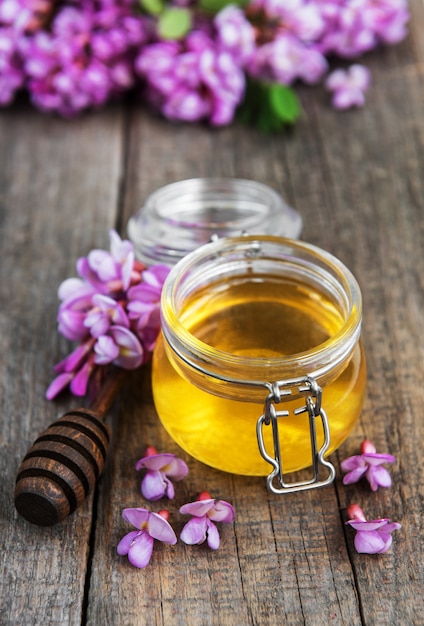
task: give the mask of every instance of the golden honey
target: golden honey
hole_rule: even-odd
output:
[[[192,456],[209,465],[228,472],[253,475],[269,475],[270,467],[260,454],[256,434],[256,424],[262,413],[268,391],[265,384],[301,376],[314,376],[323,389],[322,402],[329,420],[331,441],[328,453],[337,448],[352,430],[361,412],[366,384],[365,359],[359,338],[360,322],[360,295],[353,277],[336,259],[306,244],[272,237],[244,237],[205,246],[178,264],[171,273],[163,292],[163,331],[155,350],[153,362],[153,389],[155,405],[162,423],[172,438]],[[291,415],[279,419],[280,444],[285,473],[311,465],[311,447],[307,414],[294,415],[293,411],[305,402],[295,393],[290,400],[284,399],[279,405]],[[271,427],[263,426],[265,444],[272,454],[273,447]],[[317,424],[317,435],[319,447],[323,440],[322,427]],[[350,294],[351,282],[356,291]]]

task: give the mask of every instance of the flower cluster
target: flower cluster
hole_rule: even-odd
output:
[[[54,111],[64,116],[72,116],[85,109],[102,105],[111,98],[139,85],[145,100],[169,119],[191,121],[206,120],[214,125],[229,124],[241,103],[265,118],[287,123],[295,120],[300,110],[291,87],[297,80],[316,85],[329,73],[329,58],[354,59],[382,44],[396,44],[406,36],[409,13],[407,0],[232,0],[73,0],[4,0],[0,5],[0,105],[10,104],[18,90],[25,88],[35,106],[45,111]],[[346,71],[340,68],[333,79],[329,74],[325,84],[333,94],[332,103],[339,108],[362,105],[370,82],[368,73],[354,69]],[[251,85],[254,93],[259,91],[268,103],[257,111]]]
[[[143,20],[134,13],[133,1],[113,2],[106,0],[92,0],[56,2],[52,0],[5,0],[0,9],[0,79],[8,88],[8,102],[12,99],[14,91],[24,85],[27,89],[34,105],[45,111],[55,111],[64,116],[74,115],[87,108],[101,105],[114,96],[127,90],[134,85],[133,59],[136,52],[147,40],[146,30]],[[21,83],[17,82],[15,70],[17,66],[21,74]],[[2,52],[6,47],[7,55]]]
[[[155,513],[143,508],[125,508],[122,513],[123,518],[134,526],[137,530],[129,532],[122,538],[117,547],[118,555],[127,555],[131,564],[139,568],[144,568],[149,564],[154,546],[154,539],[170,544],[176,544],[177,538],[174,531],[168,522],[169,512],[165,510]],[[196,501],[185,504],[179,508],[179,513],[193,516],[184,526],[180,534],[180,539],[188,545],[196,545],[206,542],[212,550],[218,549],[220,544],[220,537],[216,522],[233,523],[235,515],[233,506],[226,501],[213,499],[208,491],[200,493]],[[156,501],[165,496],[170,499],[174,499],[175,491],[171,478],[178,481],[184,478],[188,472],[187,466],[183,460],[170,453],[159,453],[152,445],[146,449],[145,456],[136,463],[135,470],[146,469],[141,485],[141,491],[146,500]]]
[[[372,491],[377,491],[378,487],[390,487],[392,483],[390,475],[382,465],[384,463],[392,463],[396,461],[395,457],[389,454],[377,453],[374,445],[369,440],[364,440],[361,445],[360,454],[349,457],[341,462],[341,468],[346,474],[343,479],[343,484],[347,485],[357,482],[364,476],[369,483]],[[400,523],[392,522],[387,518],[383,518],[367,521],[362,509],[356,504],[351,504],[347,509],[348,520],[346,524],[352,527],[356,532],[354,544],[358,553],[378,554],[387,552],[392,543],[391,533],[401,528]]]
[[[132,242],[121,239],[113,229],[110,233],[110,251],[96,249],[77,261],[78,278],[69,278],[60,285],[58,294],[61,301],[58,313],[58,329],[63,336],[70,340],[79,342],[77,348],[54,368],[57,375],[46,392],[46,397],[51,400],[63,389],[68,386],[74,395],[82,396],[86,394],[90,379],[99,385],[108,365],[112,364],[127,369],[135,369],[148,360],[160,329],[160,299],[162,287],[170,268],[164,265],[155,265],[147,269],[135,259]]]

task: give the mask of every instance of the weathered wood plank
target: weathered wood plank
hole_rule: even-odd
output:
[[[30,525],[17,515],[13,505],[13,490],[17,469],[28,447],[40,432],[72,404],[65,399],[51,404],[44,399],[44,393],[52,377],[52,365],[65,356],[70,347],[56,333],[57,288],[62,279],[74,274],[76,258],[93,247],[107,245],[107,230],[114,224],[117,207],[121,160],[121,138],[122,112],[114,109],[70,123],[45,117],[24,106],[0,113],[0,134],[3,148],[0,155],[1,267],[0,294],[1,414],[0,495],[2,551],[0,571],[0,620],[2,624],[79,624],[82,616],[92,510],[91,500],[78,513],[61,525],[50,529],[43,529]]]

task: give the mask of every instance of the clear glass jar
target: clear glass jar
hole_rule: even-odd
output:
[[[360,339],[361,321],[361,292],[353,275],[338,259],[317,247],[298,241],[270,236],[242,236],[209,243],[188,255],[171,270],[162,291],[162,332],[154,352],[152,379],[154,401],[160,420],[172,438],[193,457],[220,470],[247,475],[265,475],[269,473],[269,463],[258,447],[258,425],[271,391],[279,424],[278,443],[285,472],[291,472],[311,465],[310,409],[306,411],[298,380],[311,380],[322,389],[322,405],[328,418],[330,443],[322,448],[326,435],[326,425],[318,419],[316,433],[319,449],[329,454],[343,442],[354,427],[362,408],[366,383],[365,358]],[[262,419],[263,442],[267,450],[275,448],[273,429]],[[285,389],[294,380],[294,388],[287,397]]]
[[[175,182],[160,188],[148,197],[143,207],[128,221],[128,234],[134,245],[137,257],[146,264],[159,263],[173,265],[187,254],[216,237],[238,236],[244,233],[255,234],[269,234],[294,238],[299,237],[302,227],[302,220],[299,214],[285,203],[281,196],[273,189],[256,181],[233,178],[198,178]]]

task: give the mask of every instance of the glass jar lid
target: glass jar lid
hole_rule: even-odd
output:
[[[298,212],[291,208],[275,190],[261,183],[250,180],[234,178],[195,178],[172,183],[158,189],[148,197],[145,204],[128,222],[128,234],[134,245],[136,256],[146,264],[161,263],[173,265],[190,252],[215,238],[239,236],[243,234],[256,235],[274,235],[295,239],[299,237],[302,229],[302,219]]]

